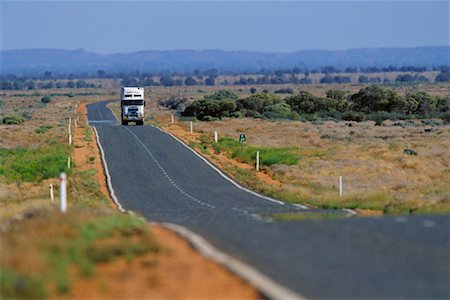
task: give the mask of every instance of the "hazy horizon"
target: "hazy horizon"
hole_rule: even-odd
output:
[[[122,1],[96,1],[92,2],[78,1],[2,1],[0,5],[1,21],[0,26],[0,50],[51,49],[78,50],[100,54],[130,53],[143,51],[210,50],[259,52],[264,53],[289,53],[306,50],[337,50],[379,48],[411,48],[433,46],[448,46],[450,33],[449,1],[443,1],[303,1],[274,2],[268,1],[233,1],[229,2],[215,1],[198,2],[184,1],[157,2],[151,1],[128,2]]]
[[[251,52],[265,54],[275,53],[280,54],[288,54],[305,51],[344,51],[353,50],[376,49],[408,49],[434,47],[450,47],[449,45],[419,45],[421,46],[407,47],[376,47],[354,48],[332,49],[305,49],[289,51],[279,51],[275,52],[268,51],[236,50],[210,49],[185,49],[181,48],[177,49],[144,49],[127,52],[105,53],[99,53],[94,51],[90,51],[81,47],[77,48],[68,49],[60,48],[49,48],[43,47],[33,48],[11,49],[0,50],[1,51],[16,51],[39,50],[51,50],[74,51],[82,51],[95,54],[102,55],[129,54],[149,51],[162,52],[190,51],[196,51],[200,52],[205,51],[237,52]]]

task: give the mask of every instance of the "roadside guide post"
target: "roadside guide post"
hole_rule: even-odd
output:
[[[50,192],[50,198],[52,204],[54,201],[54,195],[53,188],[53,184],[50,184],[49,188]]]
[[[241,153],[243,149],[243,145],[246,141],[246,137],[244,133],[241,133],[239,137],[239,139],[241,151]]]
[[[60,191],[59,195],[60,205],[60,209],[61,213],[66,213],[67,209],[67,177],[65,173],[63,171],[60,176]]]
[[[260,157],[259,153],[260,154],[258,150],[256,153],[256,171],[259,171],[260,161]]]

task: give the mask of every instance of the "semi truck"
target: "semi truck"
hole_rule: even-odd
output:
[[[135,122],[136,125],[144,125],[144,109],[145,105],[144,94],[144,87],[121,87],[121,121],[122,125],[128,125],[129,122]]]

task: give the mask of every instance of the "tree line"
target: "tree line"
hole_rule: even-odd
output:
[[[378,120],[381,119],[424,118],[438,117],[450,121],[450,97],[434,96],[424,92],[409,93],[402,96],[391,90],[383,88],[378,85],[372,85],[359,90],[357,93],[352,94],[346,91],[338,90],[328,90],[325,97],[320,97],[307,91],[301,91],[283,99],[277,95],[268,93],[259,93],[240,99],[233,92],[226,90],[221,90],[211,95],[206,96],[187,105],[181,113],[182,116],[191,117],[206,121],[230,117],[247,117],[277,119],[309,120],[320,119],[332,119],[354,121],[362,121],[368,119]]]
[[[248,74],[231,74],[234,77],[240,77],[235,80],[228,79],[230,74],[223,74],[216,69],[211,69],[202,71],[198,70],[188,74],[180,74],[168,71],[156,74],[140,72],[119,73],[109,74],[103,70],[98,70],[96,74],[62,75],[54,75],[49,70],[38,76],[19,76],[12,74],[0,76],[0,90],[23,90],[65,88],[95,88],[100,87],[102,83],[94,83],[92,79],[112,79],[119,80],[122,86],[193,86],[202,85],[206,86],[225,85],[253,85],[276,84],[309,84],[313,82],[310,75],[320,73],[325,75],[318,81],[323,84],[336,84],[352,83],[351,77],[344,74],[357,73],[363,73],[357,78],[358,83],[418,83],[431,81],[421,73],[429,71],[427,68],[410,66],[398,68],[392,66],[387,68],[371,67],[362,68],[350,67],[343,69],[326,66],[318,70],[305,70],[298,68],[271,71],[263,69],[256,73]],[[450,66],[441,66],[431,69],[439,72],[434,79],[435,82],[450,82]],[[379,72],[407,72],[407,74],[400,74],[392,81],[386,78],[368,74]],[[416,74],[408,74],[412,72]]]

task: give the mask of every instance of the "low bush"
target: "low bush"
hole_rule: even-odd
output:
[[[360,112],[351,111],[347,111],[342,114],[342,119],[346,121],[350,121],[361,122],[365,120],[365,116],[364,114]]]
[[[243,145],[242,150],[239,140],[227,137],[222,137],[218,142],[212,145],[217,154],[223,151],[230,153],[232,158],[237,158],[241,161],[250,164],[255,164],[256,160],[256,151],[260,151],[260,165],[270,166],[275,164],[294,165],[298,163],[299,159],[298,155],[295,152],[295,148],[289,147],[280,148],[262,147],[258,147]]]
[[[34,131],[39,134],[43,134],[47,132],[47,131],[53,127],[54,126],[48,125],[43,125],[41,126]]]
[[[24,116],[6,116],[8,117],[4,117],[2,123],[8,125],[17,125],[22,124],[25,120]]]
[[[51,102],[52,101],[52,97],[49,95],[45,95],[45,96],[41,98],[41,102],[46,104]]]
[[[53,144],[31,149],[0,149],[0,176],[4,176],[7,182],[39,182],[45,179],[52,178],[57,178],[60,174],[62,172],[70,173],[70,169],[67,169],[67,158],[69,155],[69,149],[67,146],[56,143]]]

